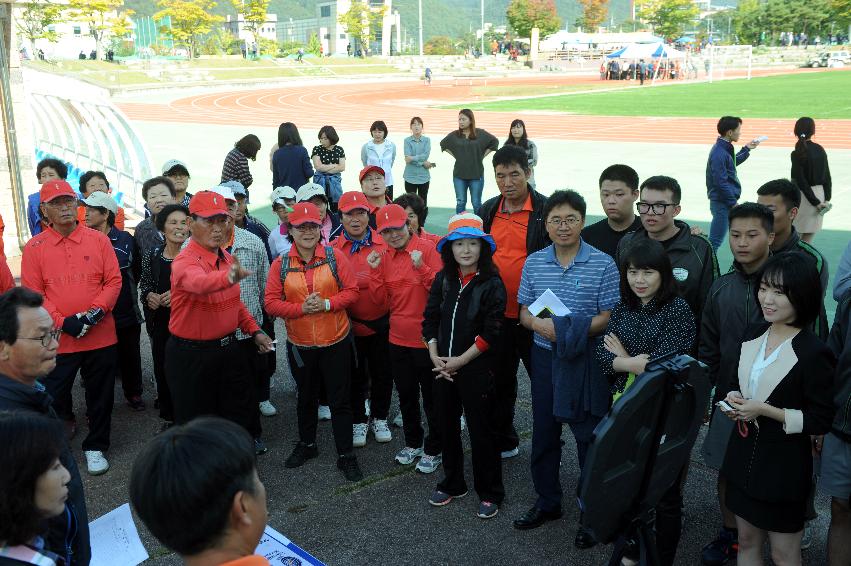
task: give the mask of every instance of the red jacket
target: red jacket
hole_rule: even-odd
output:
[[[64,237],[51,227],[46,227],[44,231],[30,239],[24,247],[21,268],[21,284],[44,296],[44,308],[49,312],[57,327],[61,327],[65,318],[93,308],[100,308],[107,314],[80,339],[63,333],[58,350],[59,354],[94,350],[113,345],[117,342],[114,321],[111,311],[117,301],[122,284],[117,258],[111,242],[106,235],[78,223],[77,227],[68,237]]]
[[[366,260],[369,254],[374,251],[384,254],[388,248],[382,239],[373,233],[373,246],[366,248],[360,248],[356,254],[351,254],[352,242],[341,234],[331,245],[338,251],[338,255],[344,255],[349,261],[355,274],[360,292],[358,300],[349,306],[348,311],[352,318],[361,320],[370,321],[378,319],[388,314],[389,310],[389,305],[386,293],[375,294],[369,291],[370,281],[374,275]],[[376,333],[362,323],[353,320],[353,328],[355,336],[368,336]]]
[[[8,265],[6,257],[0,252],[0,294],[12,289],[15,285],[14,277]]]
[[[387,297],[390,305],[390,344],[413,348],[427,348],[422,339],[422,327],[423,315],[431,285],[436,275],[442,268],[442,261],[432,242],[412,235],[406,247],[400,251],[389,247],[382,257],[382,261],[374,272],[376,276],[369,279],[370,292],[379,297]],[[415,269],[409,253],[417,249],[423,253],[421,266]]]

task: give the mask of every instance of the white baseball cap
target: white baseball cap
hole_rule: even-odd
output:
[[[117,214],[118,206],[117,202],[108,194],[100,191],[95,191],[87,198],[82,200],[86,206],[104,208],[110,211],[114,214]]]
[[[307,182],[299,188],[296,194],[296,198],[297,202],[305,202],[316,196],[321,196],[327,202],[327,198],[324,187],[314,182]]]
[[[231,188],[234,195],[246,196],[248,195],[248,191],[245,187],[240,181],[234,180],[230,180],[219,184],[222,186]]]
[[[273,205],[277,204],[286,205],[286,200],[296,200],[297,193],[291,186],[279,186],[274,189],[270,195],[270,199]]]
[[[236,199],[233,190],[229,187],[224,185],[220,185],[211,188],[210,191],[218,194],[222,196],[225,200],[236,201]]]
[[[189,171],[187,165],[183,162],[179,160],[175,159],[170,159],[163,164],[162,169],[162,174],[165,175],[169,172],[176,167],[180,167],[184,169],[188,175]]]

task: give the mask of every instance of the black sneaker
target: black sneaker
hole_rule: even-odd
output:
[[[318,448],[316,444],[308,445],[302,442],[298,442],[295,447],[290,456],[285,460],[285,468],[296,468],[305,464],[307,460],[319,457],[318,456]]]
[[[355,455],[343,455],[338,458],[337,462],[337,466],[343,473],[347,481],[356,482],[363,479],[363,475],[360,469]]]
[[[737,530],[732,529],[722,528],[717,538],[703,547],[701,555],[702,563],[706,566],[721,566],[737,558],[738,547]]]

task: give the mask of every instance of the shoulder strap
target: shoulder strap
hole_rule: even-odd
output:
[[[281,264],[280,277],[282,285],[282,299],[285,299],[285,281],[287,276],[289,272],[294,271],[298,271],[298,268],[290,268],[290,257],[288,253],[286,253],[281,256]]]
[[[338,272],[337,263],[333,247],[329,246],[325,246],[326,258],[332,273],[338,286],[339,291],[344,287],[339,276]]]

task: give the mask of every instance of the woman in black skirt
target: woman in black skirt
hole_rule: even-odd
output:
[[[756,296],[766,322],[749,330],[741,347],[737,375],[728,382],[729,392],[718,408],[737,423],[731,434],[722,470],[727,480],[726,505],[736,516],[739,546],[737,562],[739,566],[763,565],[763,544],[767,536],[770,543],[772,560],[777,565],[801,565],[801,542],[806,512],[806,501],[812,487],[812,451],[810,435],[823,435],[829,431],[834,412],[832,398],[835,359],[826,345],[808,329],[819,313],[821,297],[810,290],[819,287],[819,276],[814,266],[799,254],[788,252],[771,257],[764,266]]]
[[[798,186],[802,194],[801,204],[793,223],[802,240],[810,244],[816,233],[821,230],[823,215],[831,209],[832,182],[826,153],[822,146],[812,141],[815,131],[815,123],[812,118],[802,117],[795,123],[794,132],[797,139],[795,149],[791,154],[791,178]]]

